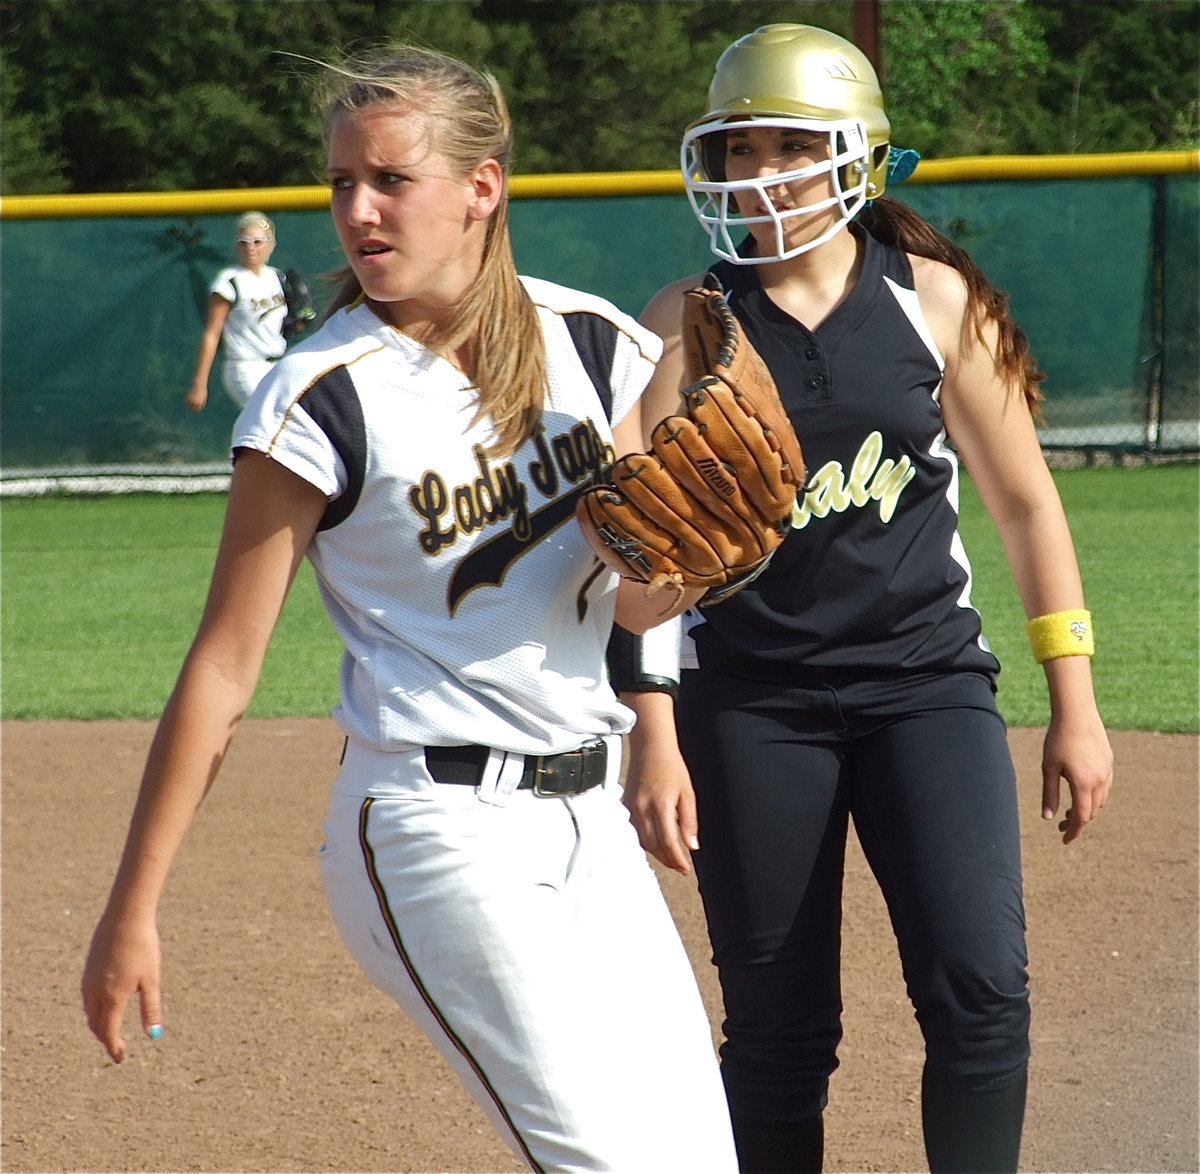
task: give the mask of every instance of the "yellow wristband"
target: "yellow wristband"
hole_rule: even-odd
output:
[[[1035,661],[1040,665],[1047,660],[1067,656],[1083,655],[1090,656],[1094,654],[1094,640],[1090,612],[1084,609],[1077,609],[1053,613],[1033,618],[1026,622],[1025,627]]]

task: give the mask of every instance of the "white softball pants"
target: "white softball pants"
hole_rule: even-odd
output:
[[[479,787],[433,783],[420,748],[388,755],[350,743],[331,801],[320,858],[329,904],[343,939],[371,981],[393,998],[429,1036],[504,1139],[534,1171],[615,1171],[619,1174],[735,1172],[737,1164],[709,1023],[677,930],[619,798],[620,739],[610,739],[607,783],[570,798],[541,798],[515,788],[521,759],[493,751]]]
[[[230,397],[239,407],[243,407],[260,382],[273,367],[276,360],[225,360],[222,369],[223,382]]]

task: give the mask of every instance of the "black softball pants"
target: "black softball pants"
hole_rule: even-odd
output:
[[[955,1107],[962,1096],[981,1105],[1006,1090],[1018,1146],[1029,1045],[1029,1010],[1015,773],[990,679],[974,672],[865,681],[827,677],[802,687],[753,682],[703,670],[685,671],[677,711],[681,744],[696,788],[701,846],[694,860],[725,1004],[722,1070],[732,1115],[736,1122],[793,1123],[820,1117],[841,1036],[840,946],[843,865],[850,818],[887,904],[907,988],[926,1047],[923,1111],[932,1169],[940,1135],[968,1119]]]

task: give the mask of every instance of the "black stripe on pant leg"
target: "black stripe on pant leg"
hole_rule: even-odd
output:
[[[473,1071],[512,1133],[523,1157],[534,1171],[540,1174],[543,1169],[532,1155],[497,1091],[490,1082],[479,1063],[450,1025],[415,969],[387,901],[384,885],[376,870],[374,853],[368,840],[369,813],[374,800],[368,797],[361,806],[359,824],[359,839],[369,880],[376,895],[380,911],[398,956],[421,998],[448,1038]]]

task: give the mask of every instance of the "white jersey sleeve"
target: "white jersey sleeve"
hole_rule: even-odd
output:
[[[283,355],[287,345],[282,335],[283,322],[286,315],[286,299],[279,271],[266,265],[259,276],[241,266],[222,269],[210,286],[210,293],[218,295],[231,304],[222,335],[226,357],[233,361],[274,360]]]

